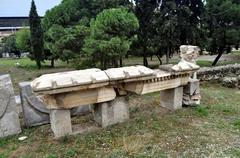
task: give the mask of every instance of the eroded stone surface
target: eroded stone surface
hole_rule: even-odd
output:
[[[18,113],[17,111],[15,98],[12,85],[11,79],[9,75],[1,75],[0,78],[0,137],[5,137],[10,135],[17,134],[21,132],[21,130]]]
[[[109,80],[107,75],[102,71],[99,69],[89,69],[85,70],[73,71],[50,74],[43,75],[32,82],[31,85],[32,86],[34,91],[39,91],[56,89],[68,87],[84,85],[96,83],[106,82]]]
[[[200,51],[199,47],[195,46],[187,45],[182,45],[180,48],[180,52],[181,60],[178,64],[173,66],[172,69],[173,71],[177,72],[181,71],[185,71],[198,70],[200,67],[196,64],[196,60],[199,55],[199,51]]]
[[[54,95],[46,95],[43,97],[43,101],[48,109],[69,109],[80,106],[85,105],[104,102],[110,101],[115,99],[116,95],[116,94],[113,87],[100,87],[102,88],[90,89],[85,90],[70,92],[66,93],[62,93]]]
[[[188,85],[184,86],[183,93],[183,105],[194,106],[199,105],[200,103],[201,98],[200,91],[200,81],[197,79],[189,79]]]
[[[128,67],[114,68],[105,70],[106,73],[110,80],[110,81],[113,80],[117,80],[133,78],[148,76],[153,75],[154,71],[150,69],[143,66],[132,66]]]

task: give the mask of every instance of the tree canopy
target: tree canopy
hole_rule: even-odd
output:
[[[16,33],[16,45],[19,50],[23,52],[30,52],[31,48],[30,34],[30,30],[28,28],[24,28],[22,29],[17,32]]]
[[[47,60],[52,60],[52,67],[55,59],[59,59],[67,62],[77,59],[83,58],[80,62],[93,59],[95,61],[89,62],[93,66],[100,64],[101,67],[116,66],[121,65],[122,58],[127,54],[142,56],[144,65],[148,67],[148,57],[155,55],[158,57],[160,64],[162,64],[161,58],[165,55],[167,64],[174,53],[178,52],[179,46],[184,44],[197,45],[203,50],[211,51],[211,54],[219,54],[213,64],[214,66],[224,52],[230,52],[233,46],[238,48],[240,43],[240,4],[239,0],[106,0],[63,0],[59,5],[48,11],[43,19],[42,24],[44,36],[44,49],[42,47],[37,54],[33,54],[32,48],[31,53],[38,61]],[[124,26],[117,25],[120,21],[127,25],[131,24],[117,18],[123,17],[122,10],[119,16],[115,15],[113,10],[121,10],[123,6],[126,13],[137,16],[139,27],[132,26],[128,29],[133,29],[134,31],[129,33]],[[15,41],[21,50],[28,49],[21,46],[27,46],[27,33],[20,35],[17,34],[18,39]],[[33,32],[31,29],[31,48],[41,46],[43,41],[33,42]],[[35,18],[35,23],[39,23],[41,20],[36,20],[38,16],[34,8],[36,9],[33,1],[31,12]],[[39,33],[37,37],[41,37],[41,24],[34,25],[36,29],[35,33]],[[18,40],[21,36],[23,39],[23,44]],[[95,60],[94,55],[103,59]],[[111,21],[105,20],[107,18],[111,19]],[[107,8],[108,13],[104,13]],[[118,32],[113,31],[118,28]],[[106,61],[102,60],[106,57]],[[43,51],[45,53],[38,53]]]
[[[100,67],[105,69],[108,67],[118,67],[119,65],[118,61],[120,60],[120,65],[122,65],[121,60],[122,58],[127,52],[130,48],[131,44],[134,39],[134,35],[139,26],[138,21],[136,17],[133,13],[128,12],[128,10],[123,8],[113,9],[108,9],[104,11],[97,15],[96,20],[93,20],[90,24],[90,28],[91,32],[90,36],[86,40],[84,50],[89,58],[96,64],[100,61]]]

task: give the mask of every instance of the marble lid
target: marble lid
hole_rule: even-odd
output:
[[[91,69],[75,71],[63,72],[51,74],[42,75],[42,76],[36,79],[31,82],[31,85],[34,91],[41,91],[55,89],[84,85],[98,83],[104,82],[108,82],[109,80],[108,76],[102,71],[100,69],[96,69],[95,68]]]
[[[105,72],[108,76],[110,80],[110,81],[117,80],[127,79],[131,78],[135,78],[149,76],[154,74],[154,72],[153,70],[143,66],[137,65],[138,66],[133,66],[117,68],[113,68],[105,70]]]

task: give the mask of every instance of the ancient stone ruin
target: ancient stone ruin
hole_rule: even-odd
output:
[[[200,100],[199,81],[196,77],[196,71],[200,68],[195,62],[198,51],[198,47],[190,46],[181,46],[181,55],[182,59],[178,64],[173,66],[171,65],[164,66],[159,69],[155,70],[150,69],[143,66],[134,66],[108,69],[104,71],[95,68],[91,69],[58,73],[44,75],[34,80],[31,84],[34,93],[41,95],[41,98],[50,114],[50,118],[51,128],[56,137],[60,137],[65,135],[74,133],[71,121],[71,109],[77,107],[92,104],[94,113],[94,120],[103,127],[104,127],[128,120],[129,118],[128,93],[133,93],[141,95],[149,93],[161,91],[160,94],[161,106],[165,107],[171,110],[180,109],[183,104],[190,105],[199,104]]]
[[[182,105],[199,105],[201,97],[199,87],[199,81],[196,73],[200,67],[196,63],[196,59],[198,55],[198,47],[194,46],[181,46],[181,61],[176,65],[162,65],[159,69],[153,70],[143,66],[134,66],[108,69],[103,71],[95,68],[84,70],[64,72],[44,75],[30,82],[25,82],[19,83],[21,100],[25,126],[35,126],[50,123],[52,131],[56,137],[72,134],[81,133],[82,131],[72,125],[71,117],[88,113],[93,111],[93,118],[101,127],[105,127],[129,120],[129,100],[128,95],[131,93],[142,95],[154,92],[160,92],[160,106],[167,108],[170,110],[182,109]],[[0,97],[1,101],[0,112],[0,137],[4,137],[10,135],[20,133],[21,131],[11,80],[9,75],[2,75],[0,78]]]

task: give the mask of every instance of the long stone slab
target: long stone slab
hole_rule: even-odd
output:
[[[86,89],[91,87],[85,85],[91,85],[95,84],[96,86],[91,88],[93,88],[99,87],[98,86],[98,84],[101,83],[107,82],[108,84],[109,79],[107,75],[102,71],[99,69],[92,68],[94,69],[91,69],[75,71],[64,72],[51,74],[42,75],[42,76],[32,81],[31,85],[33,89],[33,91],[37,92],[41,93],[40,92],[44,93],[47,90],[46,94],[48,94],[47,92],[51,92],[52,90],[52,94],[67,92],[68,92],[70,87],[72,91],[75,90]],[[73,86],[74,87],[76,88],[74,90]],[[101,88],[102,84],[100,84]]]
[[[48,109],[69,109],[80,106],[85,105],[99,103],[110,101],[115,99],[116,95],[116,92],[115,92],[113,87],[100,87],[102,88],[90,89],[79,91],[70,92],[66,93],[62,93],[53,95],[44,95],[43,100],[43,101]]]
[[[16,104],[14,93],[11,80],[10,75],[6,74],[8,75],[1,75],[0,78],[0,137],[5,137],[11,135],[17,134],[21,132],[21,129]]]

